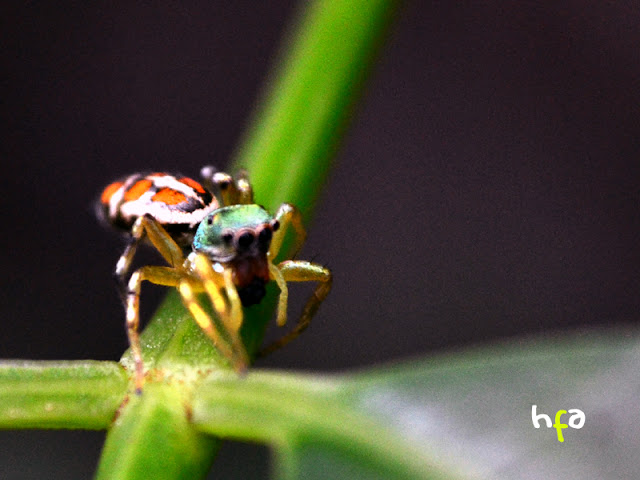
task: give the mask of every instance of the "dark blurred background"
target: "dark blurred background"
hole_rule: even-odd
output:
[[[335,372],[527,334],[563,335],[572,328],[636,323],[639,304],[640,174],[640,7],[637,2],[565,1],[511,2],[413,2],[402,8],[339,153],[301,257],[329,264],[335,274],[334,289],[307,333],[284,350],[261,362],[258,366]],[[110,276],[123,243],[96,223],[91,204],[105,184],[122,175],[141,170],[168,170],[196,176],[203,163],[225,166],[245,126],[286,26],[296,12],[297,2],[192,2],[188,5],[161,1],[128,6],[103,2],[34,2],[2,7],[1,153],[4,227],[0,358],[117,360],[127,346],[122,311]],[[82,432],[4,432],[0,434],[0,470],[3,478],[87,478],[95,468],[103,434]],[[265,448],[232,444],[224,447],[215,479],[237,470],[255,479],[268,462]],[[143,289],[143,311],[148,319],[164,290],[157,286]],[[309,291],[296,285],[297,306]]]

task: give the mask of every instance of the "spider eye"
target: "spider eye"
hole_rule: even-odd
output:
[[[243,248],[247,248],[251,246],[255,239],[255,237],[253,233],[249,232],[243,232],[238,239],[238,243],[239,247]]]
[[[267,243],[271,240],[272,236],[272,232],[270,228],[265,228],[260,231],[260,232],[258,236],[258,239],[261,244],[263,244]]]
[[[274,220],[271,222],[271,226],[274,232],[278,230],[280,226],[280,224],[278,220]]]
[[[207,219],[207,223],[208,225],[212,225],[213,223],[213,216],[208,216]]]
[[[225,244],[230,245],[233,239],[233,234],[229,232],[226,232],[222,234],[222,239]]]
[[[258,241],[261,251],[265,253],[268,252],[272,237],[272,232],[271,228],[267,225],[262,229],[258,235]]]

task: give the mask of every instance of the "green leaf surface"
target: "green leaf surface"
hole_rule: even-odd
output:
[[[344,375],[321,376],[286,373],[252,372],[247,379],[217,376],[206,381],[194,395],[193,420],[197,427],[212,434],[269,443],[277,452],[278,479],[306,478],[458,478],[515,479],[548,478],[583,479],[640,478],[640,413],[638,409],[640,394],[640,337],[635,333],[572,335],[565,340],[516,342],[427,360],[420,360]],[[533,428],[532,405],[555,420],[557,410],[580,409],[587,417],[583,429],[564,428],[564,442],[559,442],[555,428]],[[570,416],[565,414],[560,420],[567,424]]]
[[[2,361],[0,365],[0,428],[68,428],[103,429],[110,425],[126,391],[128,380],[124,370],[120,365],[114,362],[80,361],[40,362],[18,361]]]

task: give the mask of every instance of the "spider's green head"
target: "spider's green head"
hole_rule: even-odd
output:
[[[226,263],[245,258],[265,257],[270,247],[273,232],[279,228],[279,223],[261,206],[254,204],[246,205],[232,205],[215,210],[205,217],[198,227],[193,242],[194,251],[206,254],[212,261]]]

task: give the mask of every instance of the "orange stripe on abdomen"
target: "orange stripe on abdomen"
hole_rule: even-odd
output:
[[[110,201],[111,197],[123,186],[123,182],[114,182],[106,187],[103,191],[101,195],[100,200],[102,204],[107,205]]]
[[[131,201],[139,199],[140,197],[150,189],[152,185],[152,181],[145,179],[141,179],[135,183],[125,192],[124,197],[124,201]]]
[[[165,187],[158,191],[151,199],[153,201],[160,202],[169,205],[176,205],[186,201],[187,199],[185,195],[177,191],[167,187]]]
[[[205,192],[204,188],[197,182],[196,181],[192,179],[187,177],[183,177],[178,180],[180,182],[187,185],[192,188],[199,193],[204,194]]]

